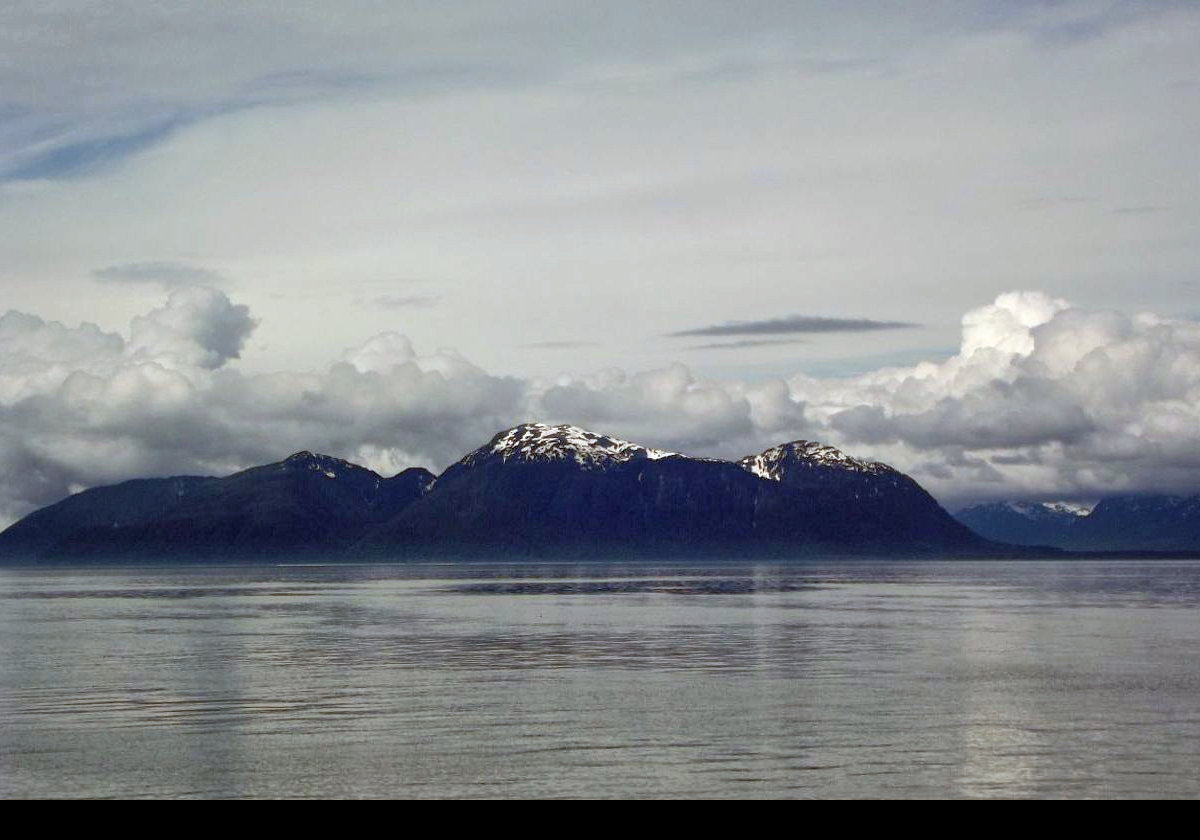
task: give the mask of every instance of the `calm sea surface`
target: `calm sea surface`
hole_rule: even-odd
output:
[[[858,562],[793,564],[295,566],[0,569],[0,796],[184,797],[281,796],[851,796],[1200,796],[1200,562]]]

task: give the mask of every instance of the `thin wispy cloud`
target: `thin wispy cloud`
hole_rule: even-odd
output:
[[[1168,206],[1158,205],[1131,205],[1116,208],[1112,211],[1114,215],[1147,215],[1171,212],[1173,208]]]
[[[596,347],[601,346],[599,342],[583,341],[543,341],[520,345],[524,348],[531,349],[556,350],[564,350],[588,347]]]
[[[1017,206],[1020,211],[1032,211],[1052,209],[1058,209],[1075,206],[1080,207],[1095,203],[1100,200],[1097,196],[1041,196],[1021,201]]]
[[[426,309],[436,307],[441,301],[440,295],[384,295],[373,298],[366,303],[370,305],[386,309]]]
[[[805,339],[766,339],[760,340],[748,339],[739,341],[709,343],[692,346],[690,350],[732,350],[756,348],[770,346],[805,344]]]
[[[167,289],[198,285],[217,287],[227,286],[226,278],[217,272],[207,269],[182,263],[166,261],[147,261],[115,265],[93,270],[92,277],[100,282],[119,284],[139,284],[158,285]]]
[[[874,320],[862,318],[836,318],[816,316],[792,315],[778,318],[750,321],[735,321],[669,333],[667,337],[702,337],[842,333],[871,332],[885,330],[910,329],[919,325],[907,322]]]
[[[18,181],[70,178],[94,174],[116,164],[165,140],[190,120],[173,117],[164,117],[126,130],[109,133],[102,131],[95,136],[59,141],[42,141],[30,149],[17,149],[12,155],[12,160],[0,173],[0,179]],[[76,128],[78,132],[86,133],[86,129]]]
[[[1062,49],[1082,46],[1099,40],[1111,33],[1162,13],[1169,4],[1153,0],[1148,2],[1128,4],[1121,3],[1108,5],[1100,10],[1089,9],[1088,4],[1082,4],[1082,8],[1073,9],[1066,3],[1061,16],[1050,15],[1050,19],[1032,25],[1029,30],[1029,36],[1032,43],[1043,48]]]

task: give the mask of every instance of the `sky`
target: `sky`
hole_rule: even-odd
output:
[[[80,488],[139,475],[225,472],[311,448],[389,472],[414,463],[440,470],[505,426],[527,420],[570,422],[688,454],[735,457],[796,437],[821,440],[908,471],[949,506],[1000,498],[1093,500],[1110,492],[1200,492],[1200,6],[1190,2],[635,2],[41,3],[0,3],[0,314],[0,509],[0,525]]]

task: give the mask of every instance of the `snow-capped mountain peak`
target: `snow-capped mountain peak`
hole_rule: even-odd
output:
[[[599,469],[613,464],[643,459],[655,460],[673,456],[675,453],[645,447],[623,440],[569,425],[549,425],[529,422],[501,432],[487,444],[464,458],[462,464],[473,465],[494,457],[500,458],[503,462],[572,461],[587,469]]]
[[[363,468],[349,462],[329,456],[317,454],[307,451],[302,451],[294,454],[283,461],[281,466],[285,469],[298,470],[308,470],[323,473],[327,479],[335,479],[349,471],[362,472]]]
[[[1063,517],[1087,517],[1093,509],[1088,506],[1070,502],[1029,502],[1011,501],[1000,504],[1014,513],[1029,519],[1039,520],[1048,518]]]
[[[1085,505],[1069,502],[1043,502],[1042,507],[1055,513],[1072,515],[1078,517],[1085,517],[1090,515],[1093,507]]]
[[[760,454],[744,458],[739,462],[744,469],[761,478],[780,481],[788,467],[799,466],[810,469],[821,468],[876,475],[892,472],[892,468],[882,463],[864,461],[854,458],[831,446],[812,441],[798,440],[771,448]]]

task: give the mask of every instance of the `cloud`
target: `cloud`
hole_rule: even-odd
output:
[[[1113,215],[1125,215],[1130,216],[1149,215],[1172,212],[1174,208],[1169,206],[1155,205],[1131,205],[1118,207],[1112,210]]]
[[[107,283],[128,284],[148,284],[171,288],[200,285],[218,287],[225,285],[225,279],[218,273],[207,269],[186,264],[166,261],[147,261],[114,265],[93,270],[92,275],[96,280]]]
[[[1069,307],[1065,300],[1051,298],[1039,292],[1011,292],[1000,295],[994,303],[968,312],[962,319],[962,342],[960,355],[969,358],[981,351],[990,358],[1006,358],[1013,354],[1026,356],[1036,348],[1032,329],[1049,321],[1058,313]]]
[[[582,422],[599,421],[654,437],[652,443],[670,448],[674,439],[725,457],[752,451],[758,446],[794,437],[816,438],[906,469],[946,501],[1021,496],[1084,498],[1118,492],[1200,489],[1200,323],[1151,315],[1083,310],[1041,292],[1010,292],[963,315],[959,351],[944,361],[881,368],[853,377],[824,378],[796,375],[782,382],[704,384],[689,380],[685,368],[674,370],[674,388],[635,387],[638,378],[612,372],[607,378],[575,380],[546,391],[541,405],[550,412]],[[698,400],[685,411],[685,400]]]
[[[1026,492],[1047,497],[1096,496],[1119,491],[1200,489],[1195,443],[1200,433],[1200,324],[1154,316],[1085,311],[1037,292],[1001,294],[994,303],[964,315],[961,352],[943,363],[880,371],[838,383],[796,377],[790,383],[794,397],[806,400],[811,418],[846,446],[875,448],[904,464],[952,467],[955,459],[969,453],[977,466],[987,464],[995,469],[952,469],[937,482],[944,494],[1004,496]]]
[[[164,117],[122,133],[104,133],[78,140],[67,140],[44,149],[22,150],[10,166],[0,172],[0,177],[17,181],[75,177],[96,173],[114,165],[124,159],[150,148],[168,138],[187,121]]]
[[[23,126],[10,144],[0,131],[0,179],[59,179],[89,174],[151,149],[186,126],[257,107],[319,102],[382,89],[395,96],[415,97],[518,86],[587,74],[570,65],[606,68],[655,56],[669,64],[678,55],[699,49],[707,64],[725,65],[727,57],[708,58],[729,36],[755,38],[772,24],[713,3],[696,16],[648,15],[631,7],[600,15],[574,5],[517,4],[502,11],[472,2],[450,16],[435,4],[407,4],[403,8],[366,0],[347,0],[335,11],[305,4],[284,11],[269,3],[246,2],[233,17],[227,9],[189,3],[166,10],[119,3],[96,10],[71,4],[8,4],[0,8],[0,85],[6,100],[0,106],[20,117]],[[777,15],[796,25],[806,16],[782,6]],[[828,59],[807,59],[818,67]]]
[[[1200,324],[1145,314],[1083,310],[1041,292],[1009,292],[963,316],[960,350],[946,360],[878,369],[855,377],[821,378],[801,375],[755,383],[702,381],[683,364],[632,373],[617,369],[540,380],[492,375],[454,351],[422,352],[402,333],[375,335],[318,370],[247,374],[233,364],[257,323],[247,309],[212,288],[175,289],[162,306],[135,318],[124,335],[86,324],[71,327],[17,311],[0,316],[0,520],[7,521],[84,487],[145,475],[225,473],[307,448],[349,458],[389,473],[413,464],[441,469],[503,428],[528,419],[575,423],[663,448],[698,455],[736,457],[796,438],[819,439],[910,472],[947,504],[986,497],[1096,498],[1108,492],[1200,490]]]
[[[915,324],[891,321],[881,321],[858,318],[834,318],[814,316],[791,315],[783,317],[753,321],[733,321],[715,325],[669,333],[668,337],[737,336],[806,334],[872,332],[872,331],[914,328]]]
[[[375,297],[368,302],[370,305],[387,309],[405,309],[409,308],[424,309],[435,307],[440,303],[441,297],[434,295],[418,294],[416,295],[386,295]]]
[[[599,342],[581,341],[541,341],[522,345],[522,347],[530,349],[559,350],[575,349],[585,347],[595,347],[600,346]]]
[[[177,125],[147,149],[133,141],[107,150],[122,164],[65,180],[44,166],[37,182],[0,183],[0,258],[11,299],[26,311],[64,313],[114,324],[132,314],[78,277],[114,263],[171,259],[228,272],[265,322],[255,341],[256,365],[278,369],[310,368],[373,332],[401,324],[418,345],[452,345],[491,369],[545,375],[593,364],[594,353],[530,353],[521,342],[580,336],[547,331],[552,324],[607,323],[613,334],[593,333],[631,370],[662,364],[661,347],[639,360],[638,336],[797,313],[923,323],[926,329],[825,335],[831,359],[953,344],[956,316],[1017,278],[1077,299],[1168,311],[1181,300],[1173,286],[1197,263],[1194,183],[1161,173],[1188,170],[1199,98],[1179,95],[1200,64],[1194,45],[1200,10],[1177,4],[1169,16],[1112,30],[1080,52],[1036,50],[1028,32],[1083,17],[1081,2],[1001,4],[972,0],[915,16],[901,4],[865,15],[848,4],[763,3],[757,12],[707,1],[686,17],[630,4],[467,4],[456,10],[351,1],[343,10],[239,3],[235,26],[221,3],[138,9],[135,4],[0,4],[0,172],[65,147],[64,172],[110,138],[154,137],[154,126]],[[763,377],[769,348],[680,355],[701,371]],[[445,292],[437,309],[373,306],[372,297]],[[1020,201],[1039,196],[1091,201],[1018,214]],[[1112,215],[1113,207],[1176,207],[1154,216]],[[434,277],[431,286],[406,288],[395,278]],[[673,339],[680,349],[714,338]]]
[[[791,345],[807,343],[801,339],[786,339],[768,340],[746,340],[718,343],[711,343],[691,346],[690,350],[722,350],[745,349],[768,346]]]
[[[665,448],[688,452],[710,450],[734,440],[746,439],[754,430],[749,401],[718,385],[699,383],[686,366],[675,364],[664,369],[628,374],[618,369],[608,369],[590,376],[559,381],[547,387],[534,387],[530,396],[530,416],[552,422],[565,422],[588,425]]]
[[[210,370],[219,368],[229,360],[238,358],[246,341],[256,325],[246,306],[233,304],[225,294],[212,288],[197,286],[174,291],[169,297],[166,305],[132,321],[128,351],[136,358],[144,358],[172,367],[197,367]]]
[[[451,351],[419,355],[405,337],[394,333],[376,336],[319,371],[247,375],[229,365],[256,325],[248,310],[214,289],[196,288],[175,291],[165,305],[133,320],[127,337],[86,324],[74,328],[13,311],[0,318],[0,520],[5,522],[85,487],[140,476],[179,474],[221,474],[307,448],[350,457],[386,472],[412,465],[444,466],[523,414],[526,384],[516,379],[491,376]]]

